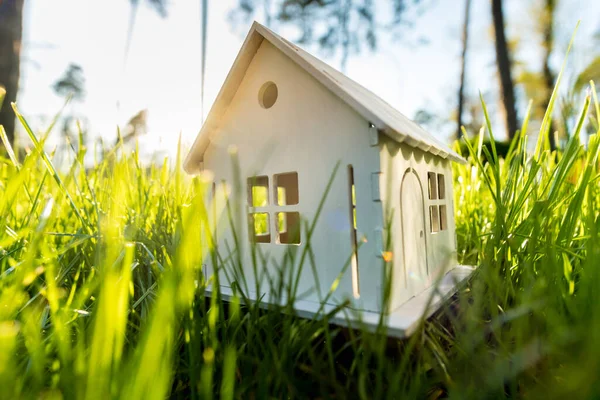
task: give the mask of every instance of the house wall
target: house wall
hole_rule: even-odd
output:
[[[393,254],[392,265],[393,269],[391,305],[392,310],[434,283],[440,273],[447,271],[457,265],[456,258],[456,245],[451,161],[433,155],[394,141],[380,133],[381,167],[380,183],[382,202],[384,214],[385,235],[391,235],[391,246],[388,250]],[[404,248],[402,233],[401,185],[404,175],[409,169],[413,169],[416,173],[421,184],[424,202],[423,209],[425,220],[425,242],[427,250],[427,277],[419,284],[409,283],[410,276],[406,275],[403,260]],[[445,197],[443,201],[429,199],[428,188],[428,172],[440,173],[444,175],[445,183]],[[429,211],[429,206],[445,204],[447,209],[447,229],[434,233],[431,229],[431,217]],[[406,210],[406,214],[409,218],[412,210]]]
[[[282,207],[271,204],[259,210],[270,214],[271,244],[259,243],[255,246],[261,255],[269,260],[265,269],[259,261],[257,268],[258,275],[266,272],[275,278],[287,254],[295,259],[292,263],[297,272],[299,260],[307,244],[306,232],[303,228],[300,246],[275,244],[277,211],[299,211],[304,221],[313,221],[333,170],[339,161],[339,167],[310,242],[312,256],[307,255],[300,276],[298,294],[312,291],[308,298],[318,303],[317,288],[324,296],[335,284],[338,288],[329,303],[335,303],[348,298],[354,307],[374,311],[379,311],[382,265],[380,253],[382,218],[381,202],[373,200],[372,174],[379,171],[379,147],[370,145],[369,123],[267,41],[263,41],[248,69],[239,89],[220,123],[219,132],[213,138],[204,156],[203,168],[214,172],[215,182],[225,181],[231,187],[232,196],[239,195],[243,205],[236,208],[243,220],[249,211],[246,205],[247,177],[265,175],[269,176],[269,191],[273,200],[273,175],[293,171],[298,172],[299,188],[299,204]],[[356,190],[357,226],[360,247],[358,251],[358,275],[360,299],[353,298],[351,267],[347,268],[338,281],[338,276],[352,253],[348,164],[353,166]],[[247,224],[241,223],[236,227],[239,232],[239,252],[230,260],[238,260],[242,267],[239,273],[247,280],[249,295],[256,296],[252,257]],[[278,99],[272,108],[264,109],[259,105],[258,96],[262,85],[270,80],[278,85]],[[222,219],[218,228],[219,248],[222,257],[226,257],[229,249],[236,248],[229,228]],[[233,270],[232,266],[220,274],[221,285],[231,281]],[[259,279],[261,295],[267,293],[269,286],[265,278]],[[240,175],[236,181],[236,169],[232,162],[232,153],[236,154]],[[318,285],[314,277],[311,259],[318,274]]]

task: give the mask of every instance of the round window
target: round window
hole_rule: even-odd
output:
[[[272,107],[275,103],[278,97],[278,89],[276,84],[272,82],[266,82],[261,88],[259,92],[259,102],[262,108],[268,109]]]

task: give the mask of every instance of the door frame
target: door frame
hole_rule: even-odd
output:
[[[405,240],[406,236],[404,230],[404,212],[402,199],[404,182],[407,176],[412,173],[417,180],[420,190],[422,202],[423,227],[425,246],[425,262],[427,278],[429,280],[428,253],[428,238],[426,226],[427,217],[426,216],[425,198],[421,181],[417,172],[414,168],[410,167],[405,170],[405,171],[401,180],[399,189],[400,215],[400,220],[402,236],[403,264],[405,287],[407,287],[408,282],[406,262]]]

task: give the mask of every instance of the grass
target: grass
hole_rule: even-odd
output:
[[[203,201],[211,187],[206,175],[192,179],[182,175],[180,154],[172,165],[167,159],[162,166],[142,166],[137,152],[127,153],[119,146],[104,152],[105,156],[89,169],[83,167],[86,148],[80,143],[69,171],[58,173],[43,145],[49,131],[37,135],[17,113],[31,140],[31,150],[20,164],[11,149],[0,163],[0,398],[271,398],[535,398],[596,398],[600,396],[600,268],[600,230],[599,134],[591,136],[584,147],[580,143],[583,121],[592,113],[600,121],[600,108],[592,83],[592,95],[587,97],[567,147],[552,153],[542,134],[533,154],[528,152],[528,117],[504,160],[497,157],[491,124],[484,106],[491,142],[490,149],[482,145],[481,136],[466,140],[468,165],[454,165],[455,201],[459,261],[480,266],[469,286],[407,340],[391,340],[381,334],[329,326],[326,314],[319,321],[296,318],[286,305],[262,309],[248,302],[241,289],[231,302],[222,302],[217,291],[207,300],[204,295],[206,283],[201,267],[204,256],[236,269],[237,260],[222,260],[206,245],[211,206]],[[260,254],[256,254],[255,268],[261,267]]]

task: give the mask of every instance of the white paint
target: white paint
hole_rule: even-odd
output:
[[[350,202],[348,190],[347,164],[355,165],[358,240],[366,236],[367,243],[362,242],[358,251],[358,266],[369,266],[370,270],[359,272],[359,284],[361,288],[374,287],[381,275],[381,266],[372,264],[376,251],[372,236],[376,226],[381,226],[381,205],[372,201],[370,188],[371,182],[371,171],[379,168],[378,148],[369,146],[368,122],[351,109],[278,50],[265,41],[261,44],[230,104],[220,121],[218,134],[214,136],[204,155],[204,167],[214,172],[215,181],[224,180],[235,187],[229,147],[237,146],[242,187],[237,190],[243,197],[238,212],[246,215],[246,178],[253,176],[268,176],[271,195],[274,187],[273,175],[288,172],[298,171],[299,201],[297,205],[275,206],[272,195],[270,203],[256,211],[269,213],[272,237],[272,244],[258,244],[258,248],[272,259],[281,260],[286,252],[302,253],[303,245],[293,247],[274,244],[275,214],[280,211],[297,211],[305,221],[312,221],[335,165],[339,162],[340,166],[332,184],[325,208],[319,219],[312,240],[314,254],[320,265],[329,266],[319,271],[318,286],[307,261],[300,278],[299,292],[314,290],[313,296],[318,297],[316,290],[325,296],[350,258],[352,251],[349,227]],[[267,111],[259,105],[258,94],[265,81],[274,81],[278,87],[278,101]],[[353,298],[351,268],[349,265],[341,277],[334,297],[340,300],[346,297]],[[248,227],[241,222],[238,227],[242,239],[241,250],[244,260],[251,260]],[[223,214],[219,237],[219,249],[225,253],[226,243],[233,249],[233,238],[226,232],[227,223]],[[357,307],[376,308],[374,294],[353,301]],[[254,288],[256,283],[249,265],[243,272],[250,288]],[[274,276],[278,268],[270,264],[264,272]],[[331,132],[339,131],[344,133],[343,141]],[[306,234],[302,231],[301,242],[306,243]],[[268,290],[263,280],[261,290]],[[237,191],[232,188],[232,197]],[[221,278],[225,282],[225,272]]]
[[[234,237],[226,212],[221,214],[216,226],[218,251],[225,265],[217,274],[224,293],[234,293],[238,286],[252,299],[275,303],[285,301],[289,296],[287,290],[297,284],[295,307],[303,315],[312,315],[324,307],[330,309],[347,300],[356,317],[375,325],[384,310],[392,310],[386,318],[392,330],[407,333],[428,310],[424,298],[431,295],[435,281],[456,268],[452,201],[448,201],[448,229],[435,234],[429,232],[428,208],[431,204],[423,188],[429,171],[444,173],[451,182],[450,159],[461,160],[449,149],[430,140],[431,135],[419,136],[422,129],[412,122],[394,126],[411,128],[407,132],[393,131],[388,122],[409,120],[396,111],[391,114],[378,98],[347,78],[329,73],[327,69],[315,70],[322,63],[303,52],[299,57],[300,49],[255,23],[185,164],[187,172],[197,171],[199,164],[213,173],[217,188],[216,210],[224,210],[227,195],[235,231]],[[277,216],[278,212],[298,212],[304,222],[299,244],[277,244]],[[275,176],[291,172],[298,174],[298,204],[276,205]],[[270,195],[268,204],[248,205],[248,177],[267,176]],[[250,245],[255,230],[246,223],[251,213],[269,214],[270,242]],[[353,168],[356,199],[356,233],[359,246],[354,260],[352,201],[348,172],[350,164]],[[261,106],[260,93],[266,82],[277,84],[277,100],[268,110]],[[382,289],[391,284],[391,304],[383,304]],[[331,186],[320,215],[316,214],[331,177]],[[451,293],[457,286],[446,282],[442,297]],[[214,267],[207,259],[207,277],[213,275]],[[314,223],[314,230],[309,240],[306,226]],[[446,199],[452,199],[451,185],[446,185]],[[308,250],[310,241],[310,256],[299,262]],[[378,134],[372,125],[383,125]],[[392,238],[390,249],[386,245],[390,234]],[[385,280],[393,270],[392,282]],[[340,168],[332,178],[336,165]]]
[[[390,250],[393,254],[394,271],[405,269],[403,258],[410,251],[404,248],[405,239],[403,234],[402,221],[398,216],[402,214],[401,182],[407,171],[414,171],[420,182],[420,189],[424,204],[420,207],[423,211],[425,220],[425,233],[427,272],[426,277],[420,276],[409,284],[410,276],[394,281],[394,285],[391,308],[395,309],[417,294],[431,286],[440,275],[456,267],[456,244],[454,239],[455,231],[452,189],[451,184],[446,184],[445,191],[445,200],[429,200],[427,189],[427,172],[443,173],[447,182],[452,182],[452,172],[450,162],[415,149],[410,148],[403,143],[397,143],[382,135],[381,140],[381,191],[384,214],[384,220],[389,228],[385,235],[390,234],[394,239]],[[429,212],[429,206],[443,204],[447,205],[448,225],[446,230],[434,233],[430,229],[431,224]],[[419,210],[406,210],[413,213]],[[410,267],[406,265],[407,271]]]
[[[376,330],[382,317],[387,328],[387,335],[399,338],[407,337],[415,332],[422,321],[430,316],[442,306],[445,301],[464,285],[473,272],[475,268],[460,265],[445,274],[436,284],[423,291],[387,315],[376,312],[345,308],[330,318],[329,322],[342,326],[358,329],[366,329],[372,332]],[[305,318],[321,318],[335,309],[334,305],[315,302],[307,300],[296,301],[295,307],[296,315]],[[222,298],[229,300],[235,295],[231,288],[221,287]],[[267,309],[269,304],[276,303],[275,299],[267,297],[258,305]],[[277,302],[283,306],[287,304],[285,297]],[[210,295],[213,287],[208,287],[206,293]]]

